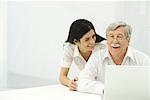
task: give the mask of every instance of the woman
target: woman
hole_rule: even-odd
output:
[[[84,66],[88,60],[90,56],[92,53],[93,52],[101,48],[105,48],[105,44],[99,43],[104,40],[106,39],[102,37],[97,34],[96,33],[95,29],[93,25],[90,21],[83,19],[79,19],[77,20],[76,20],[71,24],[68,37],[65,43],[64,44],[64,51],[62,61],[60,74],[59,78],[61,83],[62,84],[69,87],[69,89],[75,91],[77,86],[77,85],[76,81],[78,80],[76,76],[73,80],[72,78],[72,80],[67,77],[69,70],[73,61],[77,66],[80,71],[84,68]]]

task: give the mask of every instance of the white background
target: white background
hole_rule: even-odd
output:
[[[111,23],[115,21],[124,21],[131,25],[133,29],[131,40],[131,45],[137,49],[149,55],[150,55],[149,38],[150,40],[150,2],[146,1],[127,1],[129,2],[118,1],[112,2],[114,1],[81,1],[76,2],[74,1],[69,2],[61,1],[63,2],[57,1],[7,1],[9,2],[0,1],[0,58],[1,56],[0,63],[0,80],[5,80],[0,82],[0,87],[11,87],[10,80],[8,75],[11,75],[8,73],[14,73],[17,75],[21,75],[36,78],[40,80],[44,80],[49,84],[53,84],[58,83],[58,79],[60,67],[61,56],[63,48],[63,43],[67,38],[69,30],[70,24],[75,20],[79,18],[84,18],[90,20],[94,25],[98,34],[105,37],[105,30],[107,26]],[[30,83],[27,79],[21,88],[25,86]],[[31,84],[32,87],[37,84],[36,82]],[[18,83],[13,86],[17,88]],[[46,83],[41,83],[39,86]],[[11,81],[17,81],[13,80],[11,77]],[[33,79],[29,81],[34,81]]]

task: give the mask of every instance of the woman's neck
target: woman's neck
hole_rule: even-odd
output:
[[[93,51],[89,52],[82,52],[80,51],[81,56],[86,60],[84,61],[88,61],[89,58],[92,52]]]

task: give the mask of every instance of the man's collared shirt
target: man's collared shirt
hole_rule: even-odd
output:
[[[148,65],[147,59],[149,58],[147,55],[139,51],[132,48],[133,47],[128,47],[127,53],[126,54],[121,65],[136,65],[134,66],[138,65],[141,66]],[[110,54],[107,49],[103,49],[105,50],[101,50],[102,61],[102,65],[116,65],[112,59],[110,55]]]
[[[109,53],[107,48],[105,48],[93,53],[88,61],[85,66],[84,71],[83,69],[79,75],[78,87],[77,90],[81,92],[93,93],[98,94],[102,94],[104,89],[104,79],[105,65],[115,65],[115,64],[112,59]],[[122,65],[135,65],[140,66],[149,65],[149,60],[150,62],[149,56],[148,56],[145,54],[130,47],[128,47],[128,50],[124,58]]]

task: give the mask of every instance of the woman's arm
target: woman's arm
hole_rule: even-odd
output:
[[[69,81],[70,81],[68,77],[67,77],[69,70],[69,68],[61,67],[60,76],[59,75],[59,80],[61,83],[62,84],[66,86],[68,86]]]
[[[69,87],[70,90],[75,91],[77,89],[77,85],[76,81],[79,79],[75,78],[72,80],[71,80],[67,77],[69,70],[69,68],[61,67],[61,69],[59,79],[61,83],[62,84]]]

